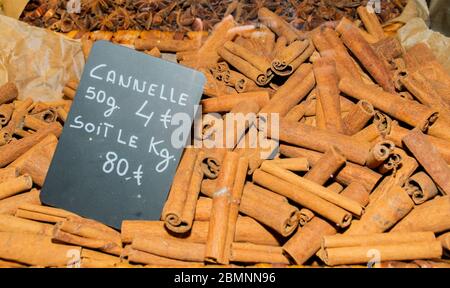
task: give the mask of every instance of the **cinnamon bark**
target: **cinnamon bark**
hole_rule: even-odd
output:
[[[412,198],[412,199],[416,205],[422,204],[426,201],[431,199],[438,194],[438,190],[432,179],[424,172],[418,172],[410,177],[407,181],[405,185],[405,189]]]
[[[437,240],[433,232],[393,232],[391,233],[378,233],[363,235],[348,235],[340,234],[327,236],[323,237],[322,245],[322,249],[330,248],[349,247],[363,246],[376,245],[386,245],[406,243],[413,242],[424,242]]]
[[[125,249],[125,255],[130,262],[151,265],[155,265],[159,267],[199,267],[203,266],[203,262],[193,262],[178,260],[160,256],[135,249],[131,248],[131,246],[127,246]]]
[[[43,222],[54,223],[64,221],[69,218],[81,218],[81,217],[71,212],[61,209],[56,208],[37,205],[27,203],[22,205],[16,210],[15,215],[17,217]]]
[[[430,176],[435,182],[444,194],[450,194],[450,169],[447,164],[438,151],[425,137],[423,133],[417,130],[413,130],[413,131],[403,138],[402,140],[418,161],[424,168]]]
[[[279,113],[280,117],[286,115],[290,109],[300,102],[303,98],[307,96],[309,92],[313,89],[315,82],[314,75],[312,72],[312,64],[302,64],[277,91],[266,105],[262,106],[260,113]]]
[[[259,104],[260,108],[264,106],[268,103],[270,98],[268,92],[264,91],[256,91],[254,92],[249,92],[237,94],[226,95],[214,98],[206,99],[201,101],[202,109],[202,113],[224,112],[228,112],[232,110],[236,105],[245,100],[250,100],[254,101]]]
[[[230,208],[231,194],[235,180],[239,157],[237,153],[233,152],[226,152],[218,179],[216,189],[213,195],[213,203],[208,234],[204,256],[205,260],[222,264],[226,261],[225,248],[228,230],[229,214]]]
[[[10,197],[25,191],[30,190],[33,184],[32,179],[29,175],[23,175],[16,178],[12,178],[0,184],[0,200]]]
[[[317,84],[318,99],[320,102],[323,113],[325,124],[327,130],[339,133],[344,133],[344,123],[341,116],[339,91],[338,86],[338,76],[336,70],[336,63],[330,58],[325,58],[323,57],[314,62],[314,73]]]
[[[236,242],[232,244],[231,251],[231,256],[230,260],[234,262],[247,263],[272,263],[289,264],[289,260],[283,254],[281,247],[268,246],[258,245],[247,243],[236,243]]]
[[[16,168],[20,174],[29,174],[32,178],[34,183],[41,187],[43,186],[52,159],[58,143],[58,140],[54,134],[50,134],[40,142],[34,146],[8,166]]]
[[[188,231],[193,220],[193,213],[190,213],[192,217],[189,219],[183,217],[185,212],[186,202],[188,198],[197,198],[188,196],[191,194],[198,194],[201,186],[197,185],[198,191],[196,192],[195,182],[191,190],[190,184],[193,177],[197,178],[194,174],[196,175],[200,173],[202,177],[203,175],[202,171],[198,171],[201,167],[197,160],[198,156],[198,149],[188,147],[185,151],[174,178],[170,192],[162,213],[162,218],[166,224],[168,229],[178,233],[182,233]],[[196,181],[199,185],[202,179],[200,177],[200,181]],[[187,206],[186,212],[187,214],[189,209]]]
[[[163,257],[185,261],[196,262],[203,262],[205,255],[205,244],[196,243],[183,241],[183,240],[168,239],[164,239],[146,236],[146,238],[138,236],[134,238],[131,247],[134,249],[152,254]]]
[[[167,228],[177,233],[183,233],[190,230],[194,214],[192,210],[192,203],[197,200],[198,194],[200,190],[200,185],[203,175],[200,164],[203,159],[198,160],[198,149],[188,147],[185,151],[177,171],[167,200],[162,213],[162,218],[166,224]],[[194,182],[191,187],[192,178]],[[189,198],[189,205],[187,202]]]
[[[0,107],[0,126],[3,126],[7,124],[11,118],[14,108],[14,104],[1,104]]]
[[[239,215],[240,205],[243,193],[243,191],[247,175],[248,165],[248,160],[244,157],[239,159],[232,191],[231,194],[231,202],[229,210],[228,221],[228,225],[223,256],[222,262],[229,264],[231,254],[232,244],[234,240],[236,232],[236,228],[237,220]]]
[[[450,196],[442,196],[426,202],[425,203],[415,207],[410,213],[395,226],[390,230],[393,232],[403,232],[424,231],[443,232],[450,229]]]
[[[347,115],[343,119],[345,130],[348,135],[353,135],[362,130],[370,120],[375,114],[375,110],[370,102],[364,100],[360,100],[356,105],[354,105]]]
[[[244,193],[241,201],[240,210],[243,214],[247,215],[270,227],[276,231],[282,236],[286,237],[293,233],[297,226],[297,215],[298,209],[286,202],[268,198],[263,196],[260,192],[264,189],[257,186],[251,183],[247,183],[244,188]],[[265,190],[266,193],[272,193],[271,191]]]
[[[296,61],[308,47],[310,44],[308,39],[301,41],[294,41],[288,46],[278,52],[271,64],[272,69],[275,74],[282,76],[287,76],[291,74],[300,65],[299,61]]]
[[[354,214],[358,216],[362,215],[364,210],[362,206],[355,201],[352,200],[335,193],[316,183],[312,181],[305,178],[299,176],[294,173],[284,169],[277,167],[276,165],[269,162],[264,162],[261,167],[261,170],[271,174],[280,178],[296,186],[297,187],[316,195],[325,200]]]
[[[335,248],[326,249],[323,254],[322,259],[328,265],[333,266],[343,264],[347,264],[368,263],[373,256],[369,252],[374,250],[378,252],[380,257],[384,261],[399,260],[397,261],[420,259],[427,259],[440,258],[442,254],[442,248],[439,241],[430,241],[416,242],[387,245],[375,245],[351,247]]]
[[[260,21],[279,36],[283,36],[290,43],[298,39],[299,37],[296,30],[291,26],[283,19],[279,16],[268,9],[264,7],[259,9],[258,13],[258,17]]]
[[[12,167],[7,167],[9,168],[0,168],[0,184],[4,182],[13,178],[17,178],[19,176],[19,172],[16,168]]]
[[[341,35],[342,40],[377,82],[385,90],[389,92],[395,92],[395,88],[392,81],[388,67],[386,67],[385,63],[380,60],[373,49],[367,41],[362,37],[357,28],[354,27],[350,21],[344,17],[337,26],[336,29]]]
[[[375,107],[397,119],[424,131],[436,120],[437,114],[436,110],[425,106],[414,101],[404,99],[393,94],[379,89],[376,86],[362,83],[346,78],[348,79],[342,79],[339,83],[339,88],[346,94],[359,100],[365,100],[370,102]]]
[[[386,193],[376,200],[374,204],[367,208],[365,213],[358,222],[352,224],[346,232],[349,235],[357,235],[383,232],[394,226],[397,222],[408,214],[413,209],[414,204],[404,189],[399,186],[395,186]]]
[[[14,142],[0,147],[0,167],[4,167],[15,160],[27,151],[32,147],[44,139],[47,135],[53,134],[58,137],[62,131],[62,126],[56,122],[52,123],[47,127],[38,131],[29,137],[23,138]]]
[[[53,226],[48,224],[38,222],[20,218],[9,215],[4,215],[0,214],[0,231],[3,232],[24,233],[31,234],[43,235],[52,237]]]
[[[71,253],[80,253],[80,247],[52,243],[51,238],[47,236],[42,235],[24,234],[20,233],[0,232],[0,258],[18,262],[26,264],[47,267],[63,267],[71,264],[70,259]]]
[[[120,235],[118,232],[98,222],[91,220],[78,217],[70,217],[65,220],[57,223],[54,228],[52,238],[55,241],[89,248],[94,249],[98,249],[104,252],[120,256],[122,253],[122,245]]]
[[[351,220],[351,214],[331,203],[310,192],[297,187],[282,179],[257,169],[253,175],[254,182],[286,197],[299,204],[315,212],[332,221],[341,227],[345,227],[349,225]]]
[[[22,193],[5,199],[4,199],[0,201],[0,214],[4,214],[13,215],[17,212],[16,211],[20,206],[28,204],[33,205],[39,205],[41,204],[40,199],[40,191],[36,189],[33,189],[29,192]]]
[[[373,8],[371,12],[367,7],[361,6],[357,8],[357,12],[361,19],[367,31],[373,36],[379,40],[383,39],[385,36],[382,26],[373,10]]]
[[[394,142],[396,146],[401,148],[404,146],[402,140],[411,130],[401,127],[395,120],[391,126],[390,132],[386,135],[386,139]],[[425,138],[436,148],[447,163],[450,163],[450,143],[449,141],[432,136],[428,135],[425,135]]]
[[[276,165],[281,168],[292,171],[309,171],[310,167],[309,163],[307,158],[282,158],[284,159],[265,160]]]
[[[292,144],[321,152],[325,152],[328,148],[328,147],[333,145],[337,147],[348,160],[361,165],[366,162],[370,148],[370,144],[354,140],[349,136],[329,131],[324,131],[304,124],[287,121],[280,119],[279,136],[279,140]],[[269,136],[271,132],[269,128]]]
[[[348,185],[353,182],[357,181],[364,185],[368,191],[372,190],[381,177],[381,175],[377,173],[366,167],[361,166],[353,163],[347,163],[344,167],[334,175],[337,181],[343,184]],[[297,147],[281,144],[280,147],[280,153],[288,157],[306,157],[313,167],[317,164],[320,158],[323,154],[322,153]]]

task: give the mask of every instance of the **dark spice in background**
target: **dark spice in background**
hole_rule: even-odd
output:
[[[219,1],[215,0],[180,0],[176,1],[164,0],[81,0],[81,13],[69,13],[66,7],[68,0],[31,0],[21,17],[22,20],[36,26],[48,28],[60,32],[68,32],[72,30],[94,31],[99,30],[115,31],[120,30],[149,30],[153,29],[167,31],[196,31],[203,30],[208,31],[225,16],[232,14],[238,23],[243,24],[251,23],[257,19],[258,8],[265,7],[275,12],[298,29],[307,30],[313,29],[325,21],[339,20],[344,16],[353,19],[357,19],[356,8],[361,5],[366,5],[369,0],[252,0],[248,1],[232,0]],[[381,0],[381,11],[378,15],[382,23],[399,15],[408,0]]]

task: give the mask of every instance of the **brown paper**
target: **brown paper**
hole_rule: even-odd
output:
[[[0,85],[8,81],[14,81],[18,87],[19,91],[19,99],[23,99],[29,97],[36,101],[53,101],[62,98],[62,92],[65,83],[72,79],[80,79],[84,64],[84,60],[80,43],[75,40],[71,40],[53,32],[41,28],[37,28],[16,20],[12,18],[0,15]]]
[[[0,0],[0,5],[5,15],[14,18],[18,20],[29,0]]]
[[[426,43],[430,47],[437,59],[446,69],[449,74],[450,72],[450,59],[448,56],[448,48],[450,45],[450,38],[445,36],[439,32],[435,32],[427,27],[426,23],[420,18],[413,18],[404,26],[400,29],[397,34],[400,41],[403,46],[407,49],[413,46],[418,43]]]

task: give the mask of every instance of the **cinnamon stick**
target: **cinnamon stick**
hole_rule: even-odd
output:
[[[370,102],[364,100],[360,100],[356,105],[354,105],[348,113],[343,119],[345,130],[348,135],[353,135],[362,130],[373,116],[376,114],[374,108]]]
[[[122,245],[119,233],[116,231],[98,222],[77,217],[71,217],[56,224],[53,231],[52,239],[55,241],[99,250],[119,256],[122,252]]]
[[[16,178],[13,178],[6,181],[0,184],[0,200],[10,197],[25,191],[31,189],[32,185],[33,185],[32,178],[28,175],[23,175]]]
[[[350,235],[357,235],[383,232],[394,226],[397,222],[408,214],[413,209],[414,204],[404,189],[399,186],[394,186],[388,191],[377,199],[371,206],[366,209],[366,212],[357,223],[352,224],[346,233]]]
[[[184,240],[166,239],[157,238],[145,236],[145,238],[138,236],[134,238],[131,247],[134,249],[152,254],[163,257],[185,261],[198,262],[203,262],[205,255],[205,244],[196,243],[183,241]]]
[[[11,215],[0,215],[0,232],[9,232],[20,233],[35,234],[40,235],[51,236],[53,228],[52,225],[15,217]]]
[[[134,46],[136,50],[150,50],[156,47],[162,52],[175,52],[196,50],[200,48],[202,43],[201,44],[201,39],[187,40],[164,39],[146,38],[139,38],[134,42]]]
[[[205,113],[224,112],[228,112],[232,110],[236,105],[245,100],[250,100],[258,103],[260,107],[265,106],[269,101],[269,96],[268,92],[264,91],[258,91],[254,92],[249,92],[231,95],[226,95],[219,97],[201,100],[202,112]]]
[[[125,255],[130,262],[134,263],[138,263],[150,265],[156,265],[159,267],[187,267],[193,265],[198,265],[199,268],[204,264],[200,262],[191,262],[173,259],[156,255],[139,250],[131,248],[131,246],[127,246],[125,249]]]
[[[307,223],[288,241],[283,246],[283,250],[291,256],[297,264],[303,264],[319,250],[321,246],[322,237],[329,235],[333,235],[337,233],[337,229],[332,225],[319,217],[314,217],[311,221]],[[364,205],[368,195],[368,191],[363,189],[354,189],[349,186],[340,194],[342,195],[356,201],[362,201],[358,204]]]
[[[418,161],[424,168],[430,176],[438,186],[444,194],[450,194],[450,170],[447,164],[435,147],[425,137],[423,133],[417,130],[413,130],[413,131],[403,138],[402,140]]]
[[[420,205],[415,207],[408,215],[392,228],[391,232],[403,232],[424,231],[443,232],[450,229],[450,196],[445,196],[441,197],[437,197]]]
[[[351,214],[331,203],[310,192],[297,187],[282,179],[260,170],[256,170],[253,175],[254,182],[286,197],[299,204],[315,212],[332,221],[341,227],[345,227],[349,225],[351,220]]]
[[[337,181],[343,184],[348,185],[353,182],[361,182],[370,192],[376,184],[380,179],[381,175],[377,173],[366,167],[361,166],[353,163],[347,163],[344,167],[334,175]],[[317,164],[320,158],[323,154],[322,153],[297,147],[281,144],[280,147],[280,153],[288,157],[306,157],[313,167]]]
[[[373,36],[379,40],[383,39],[385,36],[382,26],[373,10],[373,8],[371,12],[367,7],[361,6],[356,9],[356,10],[364,25],[367,31]]]
[[[311,149],[322,152],[326,151],[328,147],[333,145],[337,147],[348,160],[358,164],[364,164],[367,160],[370,144],[353,140],[351,137],[330,131],[325,131],[300,123],[294,123],[291,121],[285,121],[284,119],[280,119],[279,136],[279,140],[292,144]],[[269,128],[269,136],[271,132]]]
[[[227,236],[231,194],[235,180],[236,172],[238,164],[238,154],[234,152],[226,152],[219,176],[215,192],[213,196],[213,203],[208,234],[204,256],[206,261],[216,262],[223,264],[226,256],[224,255]]]
[[[231,252],[231,256],[230,260],[234,262],[247,263],[272,263],[289,264],[289,260],[283,255],[282,248],[278,247],[258,245],[247,243],[236,243],[236,242],[232,244]]]
[[[0,107],[0,127],[5,125],[8,123],[11,118],[14,108],[14,104],[10,103],[12,104],[1,104]]]
[[[378,245],[387,245],[404,243],[415,242],[421,242],[432,241],[437,240],[433,232],[393,232],[391,233],[379,233],[363,235],[349,235],[341,234],[326,236],[323,237],[322,245],[322,249],[330,248],[349,247],[361,246]]]
[[[294,41],[288,46],[278,52],[274,60],[272,60],[271,67],[275,74],[282,76],[287,76],[291,74],[296,70],[301,63],[295,61],[308,47],[310,44],[308,39],[301,41]]]
[[[276,165],[281,168],[292,171],[309,171],[310,167],[308,159],[300,157],[301,158],[288,158],[269,160],[265,160]]]
[[[340,99],[338,85],[338,76],[336,70],[336,63],[330,58],[323,58],[323,57],[314,62],[314,73],[317,84],[317,93],[323,113],[325,125],[327,130],[340,133],[344,133],[344,123],[341,117],[340,103]]]
[[[62,129],[61,125],[56,122],[52,123],[47,127],[38,131],[29,137],[23,138],[14,142],[0,147],[0,167],[3,167],[12,162],[27,151],[36,144],[43,140],[47,135],[53,134],[58,137],[61,133]]]
[[[259,57],[255,54],[243,47],[230,41],[225,43],[225,46],[218,49],[218,52],[220,56],[234,67],[243,74],[252,80],[256,83],[261,86],[267,85],[271,80],[273,78],[273,74],[270,69],[270,63],[265,62],[262,57]]]
[[[279,113],[280,117],[286,115],[290,109],[294,107],[297,104],[313,89],[315,82],[314,76],[312,72],[312,65],[308,64],[302,64],[289,78],[276,92],[270,100],[261,110],[260,113]]]
[[[220,261],[227,264],[229,263],[231,255],[232,244],[234,240],[236,232],[237,219],[238,219],[243,191],[247,175],[248,165],[248,160],[244,157],[239,159],[232,191],[231,194],[231,202],[229,210],[228,221],[227,236],[226,234],[225,245],[223,255],[223,259]]]
[[[34,146],[8,166],[16,168],[21,174],[29,174],[32,178],[34,183],[42,187],[43,185],[55,151],[58,143],[58,139],[52,134],[50,134],[40,142]]]
[[[63,221],[69,218],[80,218],[80,216],[68,211],[62,209],[31,204],[27,203],[19,206],[15,213],[15,216],[23,218],[42,222],[55,223]]]
[[[418,172],[410,177],[407,181],[405,185],[405,189],[412,198],[412,199],[416,205],[422,204],[426,201],[431,199],[438,194],[438,190],[432,179],[424,172]]]
[[[341,80],[339,83],[339,89],[348,95],[359,100],[365,100],[370,102],[375,107],[397,119],[425,131],[436,119],[437,115],[437,111],[418,103],[414,101],[404,99],[393,94],[379,89],[375,86],[362,83],[347,78]]]
[[[46,267],[60,267],[70,265],[70,253],[80,253],[80,247],[52,243],[50,237],[42,235],[24,234],[20,233],[0,232],[0,258],[18,262],[30,265],[36,265]]]
[[[332,266],[342,264],[350,264],[365,263],[369,262],[372,256],[369,251],[376,251],[383,261],[388,261],[395,260],[402,261],[407,260],[440,258],[442,254],[442,248],[439,241],[429,241],[417,242],[413,241],[413,242],[399,244],[385,245],[377,245],[361,246],[326,249],[323,254],[322,259],[326,264]]]
[[[0,185],[3,181],[4,182],[13,178],[15,178],[19,176],[19,172],[16,168],[12,167],[7,167],[9,168],[0,168]]]
[[[246,183],[243,196],[241,201],[240,210],[243,214],[247,215],[257,220],[261,223],[270,227],[283,236],[286,237],[293,233],[297,226],[297,213],[298,209],[286,202],[277,199],[264,197],[261,193],[263,191],[266,193],[273,193],[251,183]]]
[[[261,167],[261,170],[271,174],[280,178],[294,185],[297,187],[314,194],[321,198],[326,200],[358,216],[362,215],[364,210],[362,206],[355,201],[347,198],[328,190],[324,187],[312,181],[305,178],[299,176],[294,173],[276,166],[277,165],[272,164],[269,162],[264,162]]]
[[[362,37],[357,28],[354,27],[348,19],[344,17],[340,22],[336,28],[336,31],[340,33],[342,39],[345,44],[357,58],[368,71],[371,75],[383,89],[389,92],[395,92],[395,88],[388,69],[384,62],[380,61],[375,52],[368,42]]]
[[[279,16],[268,9],[264,7],[258,10],[258,17],[261,22],[266,26],[273,31],[279,36],[285,37],[288,43],[291,43],[299,38],[298,34],[293,27],[289,25],[286,21]]]
[[[205,67],[211,67],[215,65],[218,61],[220,57],[218,54],[218,49],[223,46],[225,42],[233,38],[235,36],[232,34],[228,34],[229,30],[235,27],[236,24],[234,20],[233,16],[229,15],[230,16],[225,17],[216,25],[208,38],[198,51],[196,58],[190,61],[194,67],[198,68]],[[184,64],[186,62],[181,62]]]
[[[380,166],[383,162],[387,160],[390,155],[392,154],[395,147],[395,145],[392,141],[386,140],[382,140],[384,141],[377,142],[371,149],[369,156],[368,160],[367,158],[366,166],[372,169],[373,169]]]
[[[29,192],[22,193],[5,199],[4,199],[0,201],[0,214],[3,214],[14,215],[19,207],[26,204],[39,205],[41,204],[40,199],[40,191],[36,189],[33,189]]]
[[[203,172],[201,164],[204,159],[204,152],[191,147],[185,150],[185,154],[182,159],[174,179],[168,199],[163,210],[162,217],[164,220],[168,229],[177,233],[185,233],[191,228],[194,217],[196,204],[200,190],[201,182],[203,178]]]

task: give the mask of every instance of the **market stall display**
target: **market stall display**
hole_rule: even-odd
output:
[[[384,31],[378,16],[363,6],[348,7],[357,14],[361,22],[350,20],[355,14],[315,25],[308,21],[305,30],[298,30],[290,18],[259,6],[252,19],[246,14],[235,15],[241,1],[223,1],[228,12],[209,24],[210,33],[189,28],[178,31],[140,31],[141,26],[130,26],[111,31],[86,31],[72,27],[65,36],[80,40],[86,60],[94,41],[104,40],[136,49],[155,57],[167,58],[171,54],[181,64],[203,72],[207,80],[202,97],[203,117],[198,136],[184,152],[160,219],[156,221],[126,220],[119,231],[67,211],[41,205],[39,193],[78,85],[78,79],[65,84],[63,101],[37,102],[25,98],[18,100],[18,91],[11,81],[0,88],[0,267],[29,266],[56,267],[74,265],[85,267],[216,267],[254,266],[259,267],[368,265],[378,267],[449,267],[450,193],[449,185],[450,163],[450,76],[426,44],[420,43],[405,49],[397,39]],[[244,120],[245,125],[237,125],[236,114],[255,115]],[[29,20],[35,8],[30,4],[26,16]],[[197,145],[207,141],[215,144],[208,148]],[[169,22],[167,27],[178,30],[181,26]],[[262,119],[267,125],[265,130],[259,126]],[[63,258],[71,250],[74,258]],[[209,113],[216,113],[216,119],[209,118]],[[105,2],[99,11],[110,6]],[[256,140],[256,146],[245,145]]]

